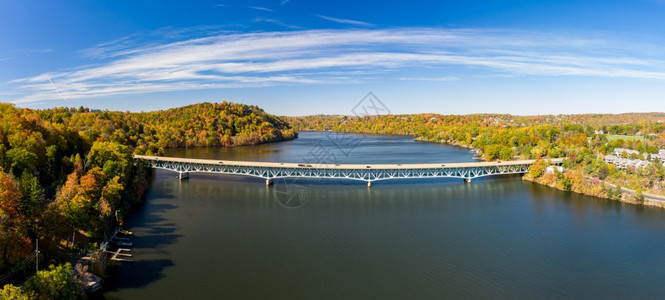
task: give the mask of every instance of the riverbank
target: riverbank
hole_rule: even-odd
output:
[[[577,171],[563,171],[561,176],[569,176],[570,185],[562,183],[562,180],[557,179],[558,174],[554,172],[547,172],[541,176],[534,178],[530,173],[526,173],[522,178],[523,180],[570,192],[631,204],[665,208],[665,197],[657,195],[642,193],[622,187],[620,187],[620,193],[616,191],[617,186],[606,182],[584,176]]]
[[[438,141],[436,140],[432,140],[416,136],[415,138],[414,136],[414,141],[419,142],[431,143],[449,145],[449,146],[453,146],[465,149],[468,149],[470,152],[475,154],[474,159],[475,160],[484,160],[484,155],[481,150],[480,150],[476,148],[471,145],[458,142],[447,142],[443,140]]]

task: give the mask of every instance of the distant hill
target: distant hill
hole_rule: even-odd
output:
[[[202,103],[176,108],[151,112],[134,113],[111,111],[92,111],[88,109],[58,108],[37,111],[40,117],[51,122],[61,123],[80,132],[90,142],[102,138],[135,147],[135,152],[142,154],[158,154],[166,148],[183,147],[251,145],[297,138],[297,131],[281,118],[267,113],[259,107],[223,101],[219,103]]]
[[[648,124],[665,124],[665,113],[652,112],[650,113],[595,114],[546,115],[522,116],[506,114],[486,114],[446,115],[431,113],[369,116],[363,117],[336,115],[315,115],[295,117],[284,117],[294,128],[301,130],[324,130],[357,131],[368,132],[373,131],[369,127],[381,127],[385,133],[406,134],[414,134],[418,131],[412,126],[419,125],[463,125],[513,127],[520,127],[544,124],[558,125],[569,124],[579,124],[595,129],[618,134],[636,134]],[[659,125],[646,132],[657,133],[661,130]],[[351,129],[355,127],[364,127],[360,130]],[[391,125],[396,127],[392,128],[384,128]],[[645,126],[637,126],[641,124]]]

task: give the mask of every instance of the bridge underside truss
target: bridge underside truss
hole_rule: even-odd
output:
[[[467,180],[481,177],[497,175],[520,174],[528,172],[531,164],[520,164],[474,167],[455,167],[400,169],[353,169],[331,168],[319,168],[315,167],[309,168],[267,167],[198,163],[165,161],[157,160],[139,160],[152,168],[168,170],[180,173],[211,173],[249,176],[261,178],[268,180],[280,178],[307,178],[348,179],[369,182],[393,179],[426,178],[461,178]]]

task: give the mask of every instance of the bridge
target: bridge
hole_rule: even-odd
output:
[[[481,162],[422,164],[319,164],[241,161],[198,159],[153,156],[133,155],[136,161],[146,163],[149,167],[177,172],[180,179],[187,179],[190,173],[198,172],[248,176],[261,178],[266,180],[266,185],[271,185],[274,179],[294,177],[301,178],[313,178],[344,179],[355,180],[367,182],[369,188],[374,181],[394,179],[423,178],[460,178],[468,182],[475,178],[490,176],[526,173],[535,160],[502,161],[496,162]],[[562,159],[551,159],[553,164],[558,165],[562,164]]]

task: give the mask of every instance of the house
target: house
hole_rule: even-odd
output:
[[[615,148],[613,152],[614,155],[621,157],[623,157],[623,153],[625,152],[628,158],[631,154],[635,154],[639,155],[639,151],[635,150],[628,149],[622,148]]]
[[[651,162],[647,160],[644,154],[641,155],[641,159],[630,159],[629,157],[633,154],[638,154],[638,158],[640,156],[638,151],[634,150],[627,149],[621,148],[617,148],[613,150],[612,155],[606,155],[604,158],[605,162],[609,164],[614,164],[617,168],[621,169],[625,169],[629,167],[636,169],[645,167]],[[651,161],[654,161],[657,157],[661,163],[665,163],[665,150],[659,150],[659,154],[651,154]],[[627,154],[626,158],[623,157],[623,153]]]
[[[555,168],[558,172],[562,173],[564,172],[564,168],[560,166],[547,166],[545,172],[549,174],[554,173]]]

